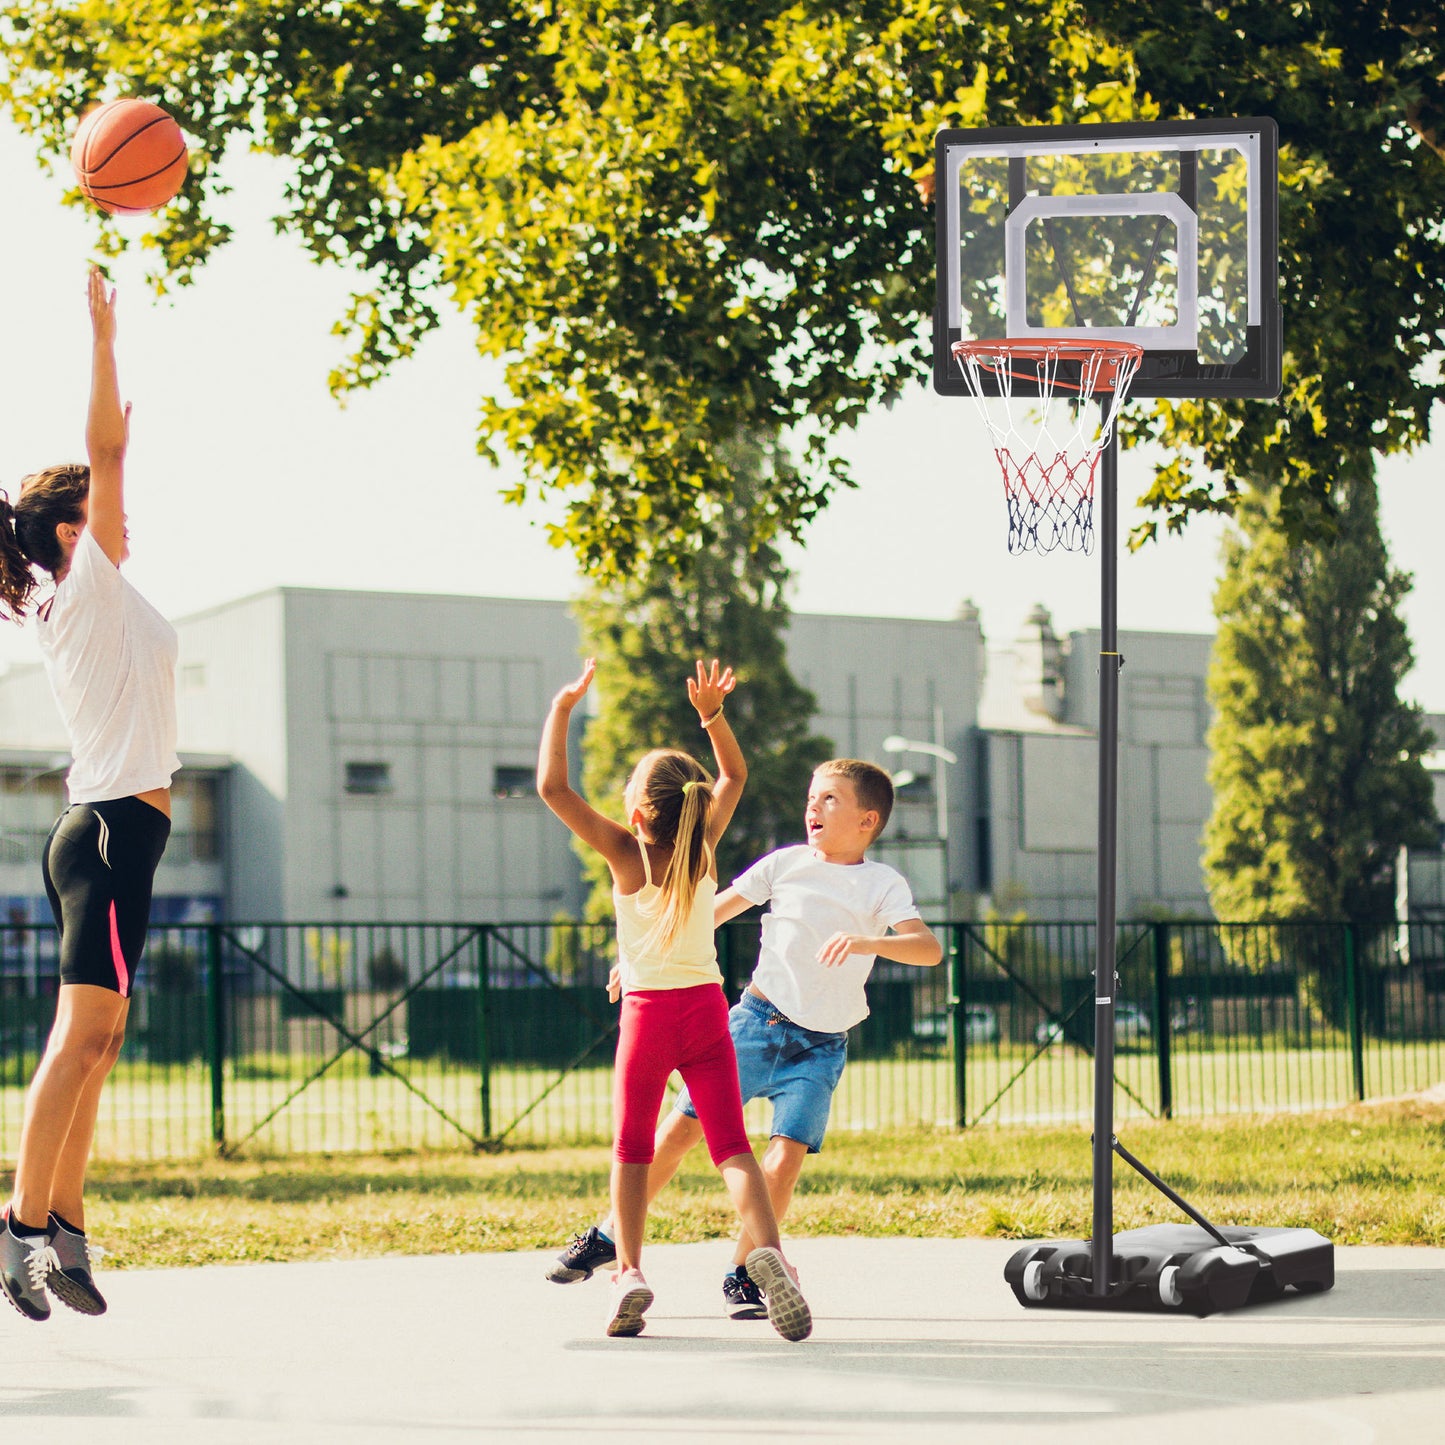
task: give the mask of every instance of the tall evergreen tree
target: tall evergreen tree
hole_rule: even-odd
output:
[[[1387,921],[1392,914],[1393,864],[1401,844],[1422,845],[1433,837],[1433,795],[1420,758],[1433,744],[1418,707],[1401,701],[1397,686],[1412,664],[1412,650],[1398,608],[1412,586],[1410,576],[1392,568],[1379,530],[1372,455],[1361,452],[1334,487],[1339,533],[1334,545],[1290,541],[1278,518],[1279,494],[1261,490],[1242,497],[1237,514],[1240,529],[1225,542],[1225,572],[1214,599],[1219,628],[1209,683],[1216,718],[1209,734],[1214,811],[1206,830],[1205,870],[1214,911],[1225,920],[1343,919],[1358,923]]]
[[[817,701],[789,672],[784,651],[787,569],[773,546],[752,546],[746,499],[760,490],[759,476],[771,466],[773,451],[752,440],[734,441],[727,449],[740,506],[716,508],[709,535],[699,541],[685,586],[671,570],[646,566],[619,580],[593,584],[577,606],[586,651],[599,661],[593,690],[598,704],[583,743],[584,789],[595,807],[620,819],[623,787],[637,758],[654,746],[682,747],[712,771],[712,755],[684,689],[696,659],[718,658],[735,669],[739,684],[725,706],[750,770],[742,801],[719,849],[719,876],[725,885],[736,872],[780,843],[800,839],[807,782],[812,768],[832,752],[831,742],[808,731]],[[610,884],[605,864],[591,850],[579,850],[593,883],[589,917],[611,917]]]

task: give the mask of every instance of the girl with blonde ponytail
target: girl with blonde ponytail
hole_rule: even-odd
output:
[[[676,1069],[688,1087],[711,1154],[750,1237],[759,1245],[748,1258],[777,1281],[769,1293],[769,1317],[785,1339],[803,1339],[811,1331],[811,1316],[782,1253],[774,1211],[744,1128],[737,1065],[713,936],[713,913],[717,884],[714,850],[735,811],[747,774],[742,752],[724,716],[724,700],[734,687],[733,669],[699,663],[686,687],[717,760],[717,782],[686,752],[655,749],[638,760],[623,794],[627,828],[593,810],[570,786],[567,752],[568,720],[596,674],[590,658],[579,678],[558,691],[543,728],[538,767],[538,792],[551,810],[610,865],[617,918],[618,964],[609,983],[609,997],[622,999],[614,1083],[614,1157],[611,1180],[612,1217],[618,1235],[607,1334],[635,1336],[654,1297],[640,1270],[654,1134],[668,1079]]]

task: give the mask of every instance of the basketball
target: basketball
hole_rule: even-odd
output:
[[[84,194],[109,214],[131,215],[155,211],[176,196],[187,176],[188,152],[179,125],[164,109],[146,100],[129,98],[110,101],[89,112],[79,123],[71,148],[71,163]]]

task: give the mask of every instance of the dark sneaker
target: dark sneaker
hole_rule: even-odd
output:
[[[51,1266],[47,1280],[49,1292],[72,1309],[85,1315],[96,1316],[105,1313],[108,1304],[95,1286],[91,1271],[92,1257],[101,1253],[98,1247],[92,1249],[85,1234],[68,1228],[53,1213],[50,1217],[49,1239],[55,1262]]]
[[[46,1292],[46,1281],[56,1257],[45,1234],[20,1236],[13,1232],[10,1223],[10,1213],[7,1205],[0,1223],[0,1289],[19,1312],[30,1320],[41,1322],[50,1318],[51,1308]]]
[[[798,1286],[795,1272],[787,1263],[779,1250],[771,1247],[762,1247],[750,1252],[746,1262],[749,1275],[761,1289],[766,1301],[769,1321],[783,1338],[790,1341],[800,1341],[808,1337],[812,1329],[811,1312]]]
[[[645,1325],[643,1315],[653,1302],[654,1294],[639,1270],[633,1269],[618,1274],[613,1281],[611,1306],[606,1332],[609,1337],[632,1337],[641,1333]]]
[[[546,1278],[551,1282],[568,1283],[589,1280],[597,1268],[614,1263],[616,1259],[616,1245],[602,1235],[595,1224],[583,1234],[574,1236],[571,1242],[547,1272]]]
[[[768,1311],[762,1292],[747,1272],[746,1266],[739,1266],[736,1272],[725,1276],[723,1282],[724,1312],[733,1320],[759,1320],[768,1318]]]

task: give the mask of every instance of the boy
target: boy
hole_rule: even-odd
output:
[[[893,783],[884,769],[857,759],[837,759],[821,764],[812,776],[805,813],[807,843],[779,849],[753,865],[715,900],[714,922],[717,927],[754,905],[768,903],[757,969],[729,1017],[744,1102],[760,1096],[773,1100],[771,1140],[761,1163],[776,1217],[782,1222],[806,1156],[821,1150],[833,1094],[845,1064],[847,1031],[868,1015],[864,986],[876,956],[918,966],[938,965],[943,949],[920,917],[906,881],[892,867],[866,859],[866,852],[886,824],[893,805]],[[702,1136],[685,1088],[657,1133],[654,1159],[646,1179],[649,1203],[675,1173],[685,1155]],[[583,1280],[616,1257],[609,1219],[573,1239],[546,1276],[558,1284]],[[744,1262],[753,1246],[745,1232],[738,1240],[732,1269],[723,1280],[725,1311],[734,1319],[766,1318],[766,1305]]]

